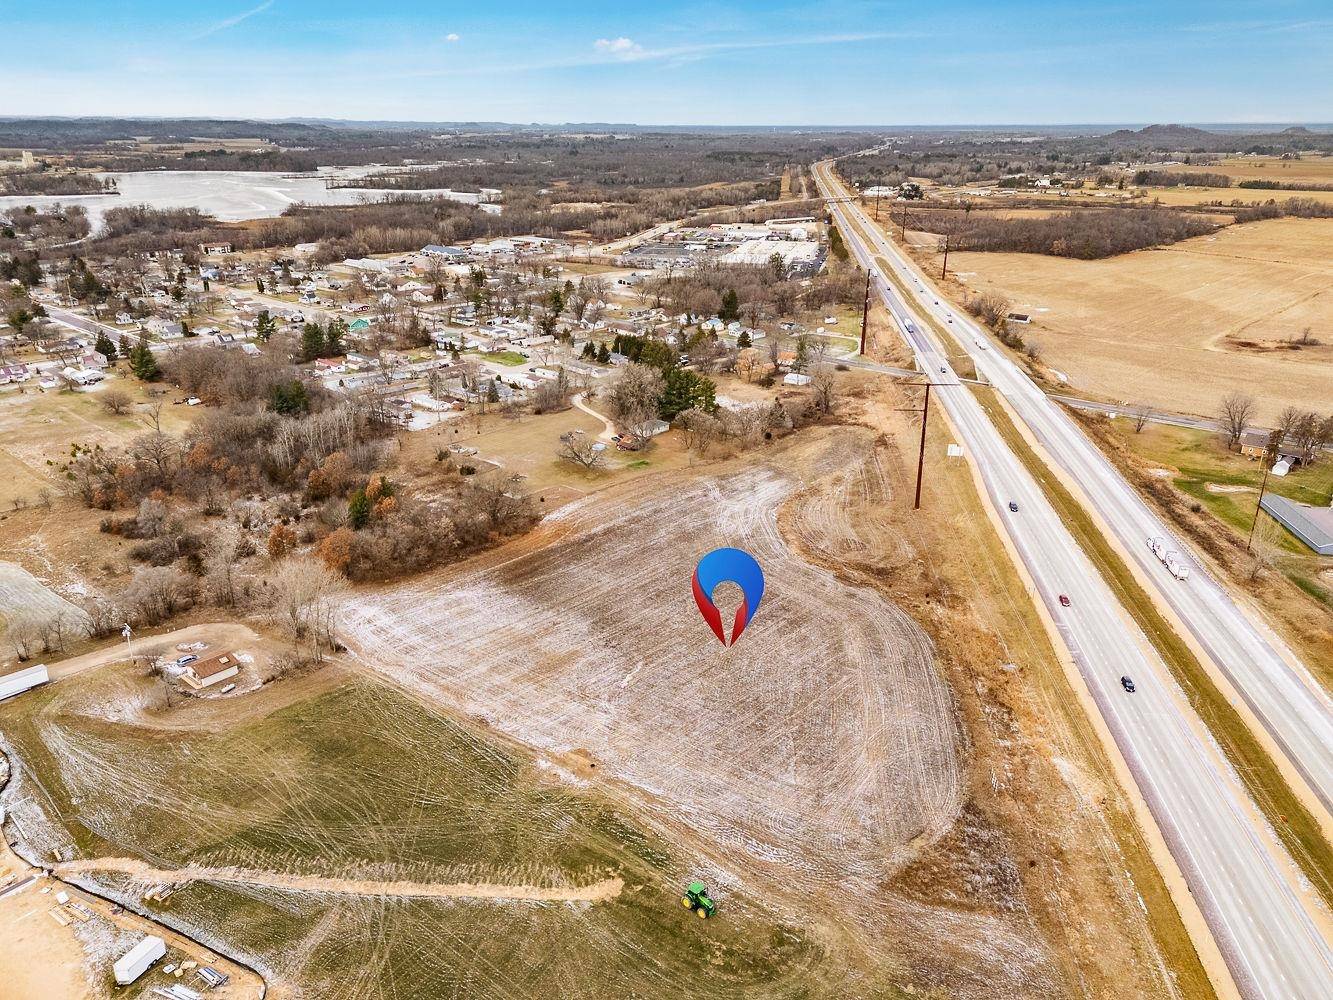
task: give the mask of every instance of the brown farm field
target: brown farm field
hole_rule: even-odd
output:
[[[723,997],[1204,997],[1208,985],[1138,838],[1123,794],[1098,748],[959,464],[930,481],[931,524],[908,517],[913,427],[884,381],[848,373],[840,406],[869,425],[818,426],[738,458],[615,474],[550,516],[532,533],[470,560],[348,598],[340,634],[353,650],[342,662],[235,696],[164,704],[160,683],[108,655],[0,709],[0,731],[21,767],[13,790],[29,847],[67,876],[135,902],[161,882],[178,886],[168,899],[143,903],[154,914],[254,961],[280,997],[676,996],[683,981]],[[702,550],[740,543],[763,561],[769,589],[741,644],[719,648],[689,599],[689,572]],[[529,448],[535,479],[546,457],[512,422],[480,437],[514,468]],[[679,907],[679,884],[703,876],[721,899],[720,919],[702,924]],[[945,435],[936,427],[930,460],[941,463]],[[719,589],[725,619],[737,598]]]
[[[1095,262],[1015,253],[956,253],[949,266],[964,277],[968,288],[999,292],[1011,300],[1013,310],[1033,314],[1033,324],[1021,330],[1026,339],[1039,343],[1045,363],[1064,374],[1075,389],[1098,396],[1208,416],[1215,414],[1220,399],[1233,388],[1253,393],[1260,401],[1257,419],[1271,421],[1286,404],[1326,411],[1333,382],[1333,220],[1282,219],[1229,227],[1215,234]],[[1323,345],[1296,350],[1285,344],[1308,326]]]
[[[1234,178],[1237,182],[1247,180],[1268,180],[1294,184],[1333,184],[1333,156],[1328,155],[1308,154],[1297,160],[1285,160],[1275,156],[1252,156],[1228,157],[1217,163],[1185,166],[1174,166],[1169,169],[1174,172],[1199,172],[1220,173]],[[1240,189],[1246,192],[1265,193],[1256,189]]]

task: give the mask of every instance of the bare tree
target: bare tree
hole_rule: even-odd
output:
[[[1219,419],[1223,431],[1227,438],[1228,448],[1234,448],[1238,445],[1254,411],[1255,401],[1253,397],[1238,391],[1232,391],[1225,396],[1220,404]]]
[[[1265,514],[1261,516],[1250,545],[1246,570],[1247,579],[1252,583],[1259,580],[1276,566],[1279,555],[1283,530],[1277,521]]]
[[[41,642],[44,634],[44,626],[39,617],[29,611],[14,616],[6,623],[6,637],[12,646],[19,661],[24,662],[28,660]]]
[[[120,415],[126,412],[132,405],[132,397],[122,389],[111,387],[102,391],[99,396],[100,401],[104,409],[109,413],[115,415]]]
[[[289,559],[279,564],[269,579],[273,601],[271,612],[273,618],[290,637],[295,653],[304,646],[315,661],[321,660],[325,649],[333,648],[338,596],[346,587],[344,579],[320,561],[313,559]]]
[[[690,408],[680,413],[676,418],[675,426],[680,429],[688,449],[696,452],[701,456],[706,456],[708,452],[722,434],[722,428],[718,419],[704,411],[696,408]]]
[[[605,445],[581,431],[574,430],[560,436],[561,445],[558,454],[562,460],[578,466],[587,471],[592,471],[603,466],[605,462]]]
[[[1141,433],[1154,415],[1154,411],[1150,406],[1141,404],[1131,408],[1130,412],[1133,422],[1135,433]]]
[[[834,405],[834,391],[835,387],[833,369],[827,365],[820,365],[815,369],[811,379],[812,402],[816,410],[821,413],[827,414],[832,412]]]
[[[193,577],[174,567],[148,567],[137,570],[134,577],[121,596],[120,602],[133,619],[151,625],[157,624],[192,606],[197,596],[197,582]]]
[[[99,597],[84,599],[80,605],[85,615],[84,629],[89,639],[105,638],[117,630],[124,620],[124,613],[115,603]]]
[[[657,416],[660,400],[665,388],[663,377],[658,370],[646,365],[630,364],[624,366],[609,391],[609,400],[612,414],[621,425],[630,428],[640,427]]]
[[[241,549],[243,535],[239,525],[231,521],[227,521],[215,530],[207,545],[207,564],[210,588],[217,603],[230,607],[236,604],[235,568]]]

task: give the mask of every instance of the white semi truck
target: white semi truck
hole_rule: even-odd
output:
[[[1190,572],[1188,563],[1178,552],[1168,549],[1166,540],[1160,537],[1148,538],[1148,545],[1155,555],[1176,578],[1183,581],[1189,578]]]

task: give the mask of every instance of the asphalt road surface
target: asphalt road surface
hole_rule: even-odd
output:
[[[1158,655],[1119,603],[1017,457],[1010,451],[967,386],[945,384],[934,391],[981,472],[986,491],[1080,671],[1219,946],[1236,983],[1245,997],[1296,998],[1329,997],[1333,974],[1333,950],[1316,923],[1321,904],[1253,804]],[[909,268],[902,281],[914,291],[910,304],[881,276],[886,264],[907,266],[881,236],[868,237],[848,222],[853,216],[873,234],[858,206],[837,200],[829,204],[857,261],[876,272],[875,289],[903,331],[921,367],[936,382],[957,382],[947,357],[921,318],[922,300],[934,311],[935,295]],[[1006,391],[1014,384],[991,358],[1004,359],[994,346],[975,353],[980,371]],[[824,195],[836,198],[846,195],[825,163],[814,171]],[[1132,695],[1121,688],[1121,676],[1132,677],[1137,689]],[[940,314],[942,323],[960,323],[952,314]],[[1071,599],[1068,609],[1058,603],[1061,593]],[[1031,386],[1043,405],[1057,409]]]
[[[1290,649],[1271,629],[1236,603],[1202,565],[1186,557],[1191,577],[1185,583],[1175,578],[1149,548],[1149,539],[1162,537],[1168,548],[1187,557],[1188,550],[1066,413],[1050,400],[972,319],[939,296],[907,257],[886,241],[876,252],[890,261],[901,283],[915,291],[916,306],[930,313],[941,325],[958,331],[955,336],[973,360],[979,374],[1001,392],[1049,454],[1079,484],[1117,540],[1126,549],[1216,665],[1222,671],[1326,809],[1333,810],[1333,701]]]

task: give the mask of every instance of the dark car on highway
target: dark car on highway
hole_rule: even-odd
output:
[[[1013,512],[1018,512],[1019,508],[1018,504],[1014,501],[1010,501],[1008,504],[1009,510]]]
[[[1125,691],[1129,693],[1134,693],[1136,689],[1133,680],[1127,676],[1121,676],[1120,682]]]

